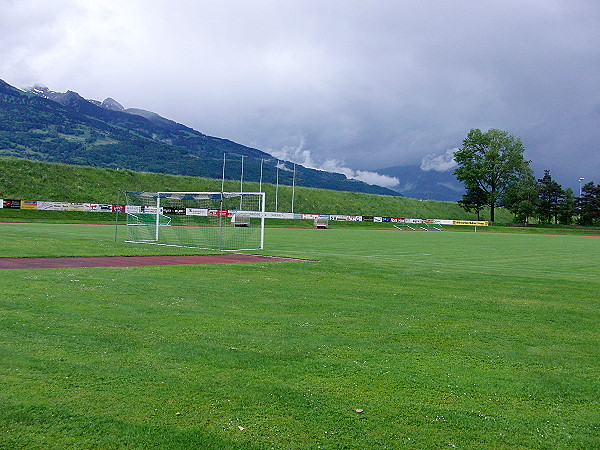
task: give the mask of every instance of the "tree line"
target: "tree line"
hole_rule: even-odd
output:
[[[588,226],[600,225],[600,185],[590,181],[581,187],[580,195],[576,196],[571,188],[563,189],[559,183],[553,180],[549,170],[545,170],[543,178],[536,179],[528,161],[524,157],[524,148],[521,140],[501,130],[491,129],[486,132],[473,128],[464,140],[462,148],[456,152],[454,158],[458,166],[454,172],[458,180],[464,183],[466,192],[458,203],[467,211],[475,211],[479,219],[482,208],[490,207],[490,221],[494,223],[496,207],[502,206],[515,215],[515,221],[527,224],[532,218],[543,224],[578,224]]]

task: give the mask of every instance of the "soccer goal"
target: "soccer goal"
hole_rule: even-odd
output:
[[[264,230],[265,194],[260,192],[142,192],[120,191],[125,195],[126,203],[125,211],[127,218],[127,242],[141,243],[231,251],[244,250],[258,250],[264,248]]]

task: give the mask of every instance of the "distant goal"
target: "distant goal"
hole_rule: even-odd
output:
[[[247,250],[259,250],[264,248],[264,230],[265,194],[260,192],[144,192],[120,191],[125,195],[126,203],[125,210],[126,216],[127,242],[209,249],[226,251]]]
[[[314,224],[315,228],[320,229],[324,229],[328,228],[329,224],[329,218],[324,216],[319,216],[314,219]]]

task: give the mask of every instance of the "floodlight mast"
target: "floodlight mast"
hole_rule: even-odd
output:
[[[260,241],[260,249],[264,249],[264,245],[265,219],[265,212],[266,196],[264,192],[260,192],[262,199],[261,216],[261,220]]]
[[[259,183],[259,192],[263,192],[262,188],[263,172],[263,166],[264,160],[265,159],[261,158],[260,172]]]
[[[240,209],[242,209],[243,188],[244,166],[244,155],[242,155],[241,158],[241,166],[240,185]]]
[[[160,209],[160,193],[157,193],[156,209],[155,214],[156,212],[156,222],[155,239],[157,243],[159,240],[160,217],[159,213]]]
[[[277,160],[276,171],[276,182],[275,201],[275,211],[278,212],[278,199],[279,179],[279,160]]]

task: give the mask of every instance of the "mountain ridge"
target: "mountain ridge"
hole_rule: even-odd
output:
[[[14,87],[0,79],[0,155],[14,156],[53,162],[111,168],[126,168],[131,170],[207,177],[220,179],[225,171],[225,179],[239,179],[243,168],[244,180],[272,183],[279,177],[279,183],[290,185],[295,181],[297,185],[335,190],[397,196],[400,194],[386,188],[348,179],[345,175],[313,169],[296,164],[296,176],[294,181],[290,162],[282,162],[265,152],[226,139],[209,136],[152,112],[136,108],[120,110],[118,102],[111,98],[102,102],[87,100],[75,92],[57,93],[38,85],[28,92]]]
[[[111,96],[103,100],[86,99],[75,91],[57,92],[39,84],[25,89],[18,89],[0,79],[0,154],[54,162],[207,177],[220,179],[223,175],[225,153],[225,179],[239,179],[242,171],[247,182],[262,179],[268,183],[292,184],[344,191],[369,193],[446,201],[457,201],[465,191],[450,172],[423,171],[419,166],[396,166],[379,169],[377,173],[397,178],[401,183],[391,189],[347,178],[344,174],[308,168],[296,163],[296,180],[293,179],[292,162],[278,160],[266,152],[239,144],[227,139],[208,136],[192,128],[164,117],[154,112],[139,108],[126,108]]]

